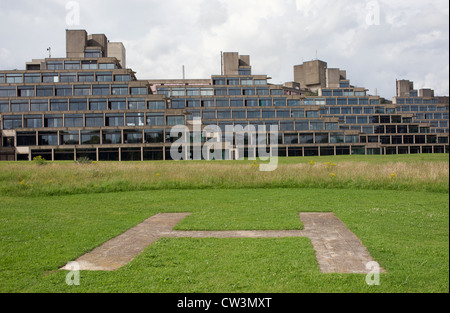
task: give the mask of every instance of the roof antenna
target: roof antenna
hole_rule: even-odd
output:
[[[47,51],[49,52],[49,58],[51,58],[51,47],[50,47],[48,49],[47,47]]]

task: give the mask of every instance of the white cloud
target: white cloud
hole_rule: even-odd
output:
[[[139,78],[181,78],[181,66],[185,65],[187,78],[207,78],[212,74],[220,74],[220,51],[234,51],[250,55],[254,73],[267,74],[277,83],[293,80],[293,66],[316,57],[328,62],[329,66],[345,69],[353,83],[373,91],[376,87],[381,95],[390,98],[395,94],[395,79],[410,79],[416,81],[416,86],[427,86],[435,89],[438,95],[448,94],[449,59],[449,5],[447,0],[398,0],[394,1],[380,0],[209,0],[169,0],[165,1],[147,0],[131,0],[126,2],[113,0],[78,0],[80,7],[80,26],[71,28],[84,28],[90,33],[105,33],[111,41],[123,41],[127,49],[127,64],[136,71]],[[67,1],[55,0],[17,0],[0,3],[0,20],[1,50],[0,68],[22,68],[29,59],[46,57],[46,47],[51,46],[54,56],[65,56],[65,48],[66,8]],[[11,51],[7,57],[3,51]]]

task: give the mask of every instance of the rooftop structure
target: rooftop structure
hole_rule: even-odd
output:
[[[216,141],[221,142],[223,160],[258,156],[257,143],[263,141],[269,144],[274,138],[258,138],[254,132],[261,126],[268,130],[274,125],[278,130],[276,141],[279,156],[299,156],[365,154],[449,153],[449,104],[448,97],[436,97],[431,89],[414,90],[413,82],[397,80],[397,96],[390,101],[367,93],[365,88],[352,86],[345,70],[329,68],[325,61],[315,60],[294,66],[294,80],[281,85],[270,84],[268,75],[253,75],[249,57],[235,52],[222,53],[221,74],[202,79],[145,80],[137,78],[136,73],[126,67],[126,50],[122,43],[111,43],[104,34],[90,35],[84,30],[66,30],[66,57],[28,61],[25,70],[0,70],[0,160],[30,160],[39,155],[48,160],[74,160],[83,157],[101,161],[118,160],[172,160],[171,146],[180,137],[172,137],[171,130],[175,125],[184,125],[192,131],[189,148],[184,158],[191,159],[198,157],[194,152],[195,143],[204,144],[208,139],[201,130],[208,126],[216,126],[221,132]],[[242,146],[237,140],[235,131],[228,137],[227,125],[245,132],[245,140]]]

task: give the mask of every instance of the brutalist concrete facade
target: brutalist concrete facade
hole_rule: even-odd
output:
[[[261,125],[267,129],[274,125],[278,130],[277,141],[279,156],[308,156],[323,155],[448,153],[449,141],[448,115],[449,111],[448,97],[436,97],[431,89],[414,90],[414,84],[406,80],[397,81],[397,96],[391,101],[368,94],[365,88],[352,86],[344,70],[329,67],[325,61],[315,60],[294,66],[294,81],[281,85],[270,85],[268,75],[253,75],[249,56],[243,56],[236,52],[223,52],[220,75],[212,75],[209,79],[138,80],[135,73],[126,67],[126,50],[122,43],[110,43],[104,34],[89,35],[85,30],[66,30],[66,57],[27,62],[25,70],[0,70],[0,109],[1,131],[0,160],[30,160],[39,155],[48,160],[74,160],[83,157],[101,161],[162,160],[172,159],[170,149],[178,137],[171,137],[171,130],[176,125],[186,125],[192,132],[186,159],[196,158],[193,149],[197,137],[202,145],[207,139],[200,129],[209,125],[216,125],[222,134],[216,139],[222,143],[223,159],[258,156],[257,142],[251,131]],[[246,132],[245,144],[238,147],[234,132],[230,141],[226,131],[228,125]],[[270,136],[262,140],[269,142]]]

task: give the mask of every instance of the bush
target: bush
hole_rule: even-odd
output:
[[[41,156],[38,156],[33,158],[33,162],[40,166],[44,165],[48,164],[47,163],[46,159]]]
[[[80,164],[91,164],[93,161],[87,157],[81,157],[76,160],[78,161],[75,161],[75,163]]]

